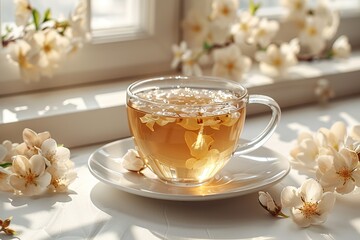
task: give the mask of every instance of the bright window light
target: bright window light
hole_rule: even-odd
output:
[[[125,27],[134,26],[138,25],[139,21],[139,15],[137,10],[139,2],[138,0],[104,0],[100,1],[96,0],[91,0],[91,30],[98,30],[118,28]]]

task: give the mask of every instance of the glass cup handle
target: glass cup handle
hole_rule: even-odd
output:
[[[280,120],[281,114],[281,110],[279,106],[275,100],[267,96],[261,95],[250,95],[249,97],[248,104],[252,104],[253,103],[258,104],[262,104],[267,106],[271,108],[272,114],[271,118],[268,124],[264,130],[256,137],[250,141],[241,145],[240,143],[234,153],[234,155],[241,155],[252,151],[258,148],[264,144],[271,136],[275,130]]]

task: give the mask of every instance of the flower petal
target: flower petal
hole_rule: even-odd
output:
[[[44,173],[45,169],[45,163],[44,158],[40,155],[35,155],[31,157],[30,160],[29,160],[32,166],[31,168],[33,173],[38,176],[40,176]]]
[[[68,148],[62,147],[58,147],[56,153],[56,160],[59,161],[66,161],[64,160],[70,159],[70,150]]]
[[[51,180],[51,174],[47,172],[43,172],[45,173],[41,176],[37,178],[37,184],[42,187],[45,188],[50,184]]]
[[[297,188],[290,186],[288,186],[284,188],[281,193],[281,203],[283,206],[284,207],[294,207],[292,206],[298,207],[296,206],[301,206],[302,203],[300,198],[297,193]]]
[[[352,174],[352,176],[355,181],[356,186],[360,187],[360,167],[358,167]]]
[[[300,193],[306,202],[317,202],[321,199],[323,192],[322,186],[315,180],[313,179],[308,179],[301,185],[300,189]]]
[[[26,186],[26,181],[25,179],[20,177],[16,175],[11,175],[9,178],[9,183],[13,188],[17,190],[22,191],[26,189],[25,184]]]
[[[355,182],[350,179],[348,180],[347,180],[341,185],[336,188],[336,192],[337,192],[341,194],[347,194],[353,191],[355,187]]]
[[[23,131],[23,139],[27,146],[35,146],[36,144],[37,137],[37,133],[32,130],[28,128],[25,128]]]
[[[50,138],[48,139],[47,139],[42,143],[41,148],[42,155],[46,157],[49,156],[55,155],[55,154],[57,150],[57,144],[55,140],[51,138]]]
[[[320,215],[325,215],[331,211],[332,211],[333,208],[336,200],[336,198],[335,194],[330,192],[326,192],[325,194],[324,192],[322,199],[318,204],[317,208]]]
[[[298,225],[301,227],[306,227],[310,226],[311,221],[310,218],[306,218],[302,212],[298,209],[293,208],[291,212],[291,216],[293,221]]]
[[[31,168],[29,160],[24,156],[22,155],[17,155],[14,160],[13,162],[12,169],[13,167],[13,172],[19,175],[26,175],[28,170]]]

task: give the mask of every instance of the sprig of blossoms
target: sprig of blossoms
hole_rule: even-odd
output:
[[[55,192],[66,192],[70,184],[76,179],[77,175],[74,168],[74,164],[70,159],[70,153],[69,149],[58,145],[54,139],[52,139],[49,132],[37,133],[30,129],[25,128],[23,132],[23,143],[19,144],[14,144],[7,140],[0,144],[0,191],[14,192],[16,194],[29,196],[42,194],[46,191]]]
[[[241,81],[253,63],[258,63],[260,71],[266,75],[273,77],[285,76],[289,69],[298,63],[298,60],[309,60],[323,58],[346,58],[350,55],[351,49],[347,36],[341,36],[336,40],[331,48],[326,51],[326,47],[337,31],[339,24],[339,13],[331,9],[327,0],[317,0],[314,8],[310,8],[305,0],[283,0],[282,4],[288,11],[288,17],[283,21],[292,21],[299,30],[290,41],[281,43],[274,41],[280,29],[279,21],[270,20],[265,17],[257,16],[257,12],[261,5],[249,0],[249,9],[238,11],[238,0],[213,0],[210,11],[205,13],[198,12],[193,9],[188,11],[182,24],[184,36],[184,40],[178,45],[174,44],[172,48],[174,56],[171,66],[175,69],[181,70],[184,75],[201,75],[205,72],[201,68],[212,67],[211,75],[225,77],[237,81]]]
[[[34,81],[38,81],[43,77],[52,77],[54,72],[59,66],[62,61],[70,54],[74,52],[82,46],[83,42],[88,39],[86,23],[86,12],[87,4],[85,0],[80,0],[73,13],[70,14],[68,19],[56,19],[52,17],[51,9],[47,9],[42,15],[28,0],[14,0],[15,4],[15,20],[16,26],[6,26],[5,31],[1,36],[2,44],[5,48],[8,48],[8,59],[13,63],[19,67],[20,74],[22,79],[27,82]]]
[[[290,153],[292,157],[292,164],[295,169],[305,169],[309,177],[298,189],[289,185],[281,191],[281,205],[276,204],[268,193],[259,192],[259,198],[260,204],[274,216],[282,216],[281,208],[290,208],[290,216],[296,224],[302,227],[324,223],[335,202],[335,193],[342,194],[349,194],[360,186],[360,125],[357,125],[348,130],[343,122],[335,122],[329,129],[325,128],[320,128],[316,133],[308,132],[301,132],[298,137],[297,143]]]
[[[10,235],[14,235],[16,234],[15,230],[14,230],[9,227],[12,219],[12,217],[10,217],[4,220],[0,219],[0,233],[3,232],[5,233],[3,234]]]
[[[285,19],[287,21],[293,22],[298,31],[297,32],[302,51],[299,57],[300,59],[309,60],[323,58],[348,58],[351,51],[351,47],[346,36],[342,35],[336,39],[330,48],[328,46],[330,41],[334,38],[340,23],[340,16],[338,11],[331,8],[330,2],[327,0],[318,0],[310,5],[308,0],[282,0],[281,2],[287,11]]]

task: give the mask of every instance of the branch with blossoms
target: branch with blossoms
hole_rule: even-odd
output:
[[[9,227],[12,219],[12,217],[10,217],[4,220],[1,220],[0,218],[0,233],[2,232],[6,235],[10,235],[8,236],[14,235],[16,234],[15,230],[14,230]]]
[[[14,0],[15,4],[15,26],[5,26],[5,29],[1,36],[2,45],[8,52],[7,56],[10,61],[19,67],[20,74],[22,79],[27,82],[34,81],[38,81],[43,77],[52,77],[54,72],[62,61],[70,54],[81,48],[83,44],[88,38],[86,22],[86,13],[87,5],[86,0],[80,0],[74,11],[70,14],[68,19],[57,19],[52,16],[50,7],[42,14],[27,0]]]
[[[283,0],[282,3],[288,13],[284,20],[293,22],[298,31],[296,36],[288,42],[277,43],[275,40],[280,29],[279,21],[256,16],[262,4],[249,0],[249,10],[239,11],[238,1],[232,0],[213,0],[210,12],[203,14],[192,9],[188,11],[182,24],[185,39],[178,45],[173,45],[172,49],[174,56],[171,66],[175,69],[179,69],[185,75],[203,75],[203,67],[211,67],[211,75],[228,78],[237,81],[241,81],[243,77],[250,69],[252,63],[257,62],[262,73],[274,77],[285,75],[291,67],[297,64],[299,60],[311,60],[323,58],[347,58],[351,50],[347,37],[342,36],[334,42],[331,49],[326,49],[327,43],[335,36],[339,23],[339,14],[331,9],[327,0],[318,0],[315,8],[309,8],[304,0]]]
[[[281,204],[276,203],[269,193],[259,192],[259,201],[261,205],[274,216],[284,217],[288,216],[282,213],[282,208],[287,208],[290,212],[290,216],[296,224],[302,227],[324,223],[333,207],[336,199],[336,194],[344,195],[353,192],[356,188],[360,187],[360,125],[353,126],[349,132],[343,122],[337,122],[332,125],[330,129],[324,128],[320,128],[316,133],[308,132],[304,132],[300,133],[295,147],[291,150],[290,154],[292,157],[292,165],[294,169],[300,169],[307,173],[309,177],[299,188],[288,186],[283,189],[281,193]]]
[[[51,137],[49,132],[37,133],[30,129],[26,128],[23,132],[23,138],[24,142],[20,144],[5,140],[0,146],[0,191],[13,192],[16,194],[28,196],[39,195],[47,191],[52,192],[64,192],[68,191],[68,186],[76,179],[77,175],[74,169],[74,164],[70,159],[70,153],[69,149],[58,145],[56,141]]]

